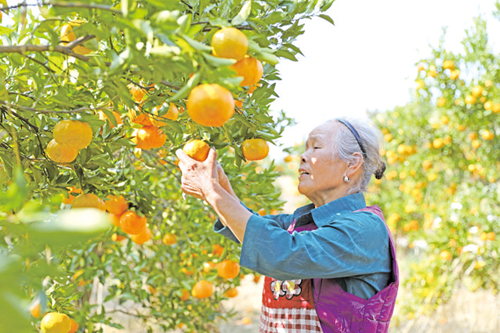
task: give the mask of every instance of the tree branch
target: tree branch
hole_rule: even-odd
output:
[[[162,83],[160,84],[166,85],[166,86],[176,90],[180,90],[181,88],[177,86],[173,85],[170,83],[163,80],[159,82]]]
[[[38,113],[77,113],[87,111],[95,111],[105,109],[114,109],[111,107],[105,107],[107,108],[99,107],[93,108],[87,107],[83,107],[71,110],[61,110],[57,111],[53,110],[41,110],[29,107],[16,105],[5,101],[0,100],[0,104],[2,104],[10,108],[12,108],[26,111],[30,111]]]
[[[7,46],[0,46],[0,53],[18,53],[23,54],[23,53],[32,51],[37,52],[42,52],[46,51],[53,52],[57,52],[69,55],[81,60],[88,61],[90,60],[90,58],[76,53],[72,51],[73,50],[64,46],[39,45],[34,45],[26,44],[27,45]],[[76,42],[78,39],[72,42],[72,43]],[[74,48],[77,45],[73,45]]]
[[[57,7],[76,8],[80,8],[95,9],[111,11],[115,13],[121,14],[121,11],[114,9],[110,6],[98,5],[90,5],[78,3],[68,3],[48,2],[39,2],[35,4],[33,3],[27,4],[29,3],[23,3],[3,8],[0,8],[0,10],[4,11],[8,10],[22,7],[35,6],[50,6]]]

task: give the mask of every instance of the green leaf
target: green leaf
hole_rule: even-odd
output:
[[[229,66],[235,63],[236,61],[235,59],[231,59],[215,57],[211,55],[204,53],[203,54],[204,58],[213,66],[215,67],[224,66]]]
[[[199,73],[195,73],[189,80],[186,85],[179,90],[175,95],[171,97],[167,100],[168,102],[172,101],[176,101],[183,98],[187,96],[190,91],[197,85],[201,78],[201,74]]]
[[[321,15],[317,15],[321,18],[331,23],[331,24],[335,26],[335,24],[332,18],[329,16],[325,14],[319,14]]]
[[[212,51],[212,47],[206,45],[190,38],[184,34],[180,34],[182,35],[180,37],[185,41],[192,47],[196,50],[201,51],[206,51],[210,52]]]
[[[252,1],[250,0],[243,5],[239,13],[235,16],[231,22],[232,25],[234,26],[238,25],[242,23],[247,19],[251,12],[251,9]]]
[[[170,58],[174,56],[179,55],[181,54],[181,50],[178,46],[160,45],[162,46],[157,46],[152,48],[149,53],[151,54],[165,57]]]

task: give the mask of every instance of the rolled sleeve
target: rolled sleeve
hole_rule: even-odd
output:
[[[338,221],[334,221],[316,230],[289,233],[276,221],[253,214],[248,221],[243,242],[240,260],[240,265],[270,277],[281,280],[294,279],[325,278],[337,278],[376,273],[387,273],[391,272],[388,234],[382,220],[378,218],[371,218],[361,221],[355,220],[345,217]],[[380,262],[387,262],[387,265],[381,265]]]

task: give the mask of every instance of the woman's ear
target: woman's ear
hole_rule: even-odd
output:
[[[358,152],[357,152],[352,155],[356,158],[352,161],[354,162],[349,163],[347,172],[347,176],[351,179],[353,175],[357,173],[358,169],[359,171],[364,161],[363,158],[362,154]]]

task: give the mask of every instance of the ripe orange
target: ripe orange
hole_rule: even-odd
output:
[[[258,84],[251,85],[248,89],[248,94],[252,94],[258,87],[262,86],[261,84],[257,83]]]
[[[120,215],[125,212],[128,208],[128,203],[124,197],[120,196],[108,195],[106,198],[110,200],[105,201],[105,206],[107,211],[112,214],[119,215]]]
[[[488,101],[484,103],[484,106],[485,110],[491,110],[493,107],[493,103],[492,101]]]
[[[132,83],[126,86],[128,87],[131,94],[134,100],[138,103],[142,102],[143,99],[147,92],[146,90],[140,87],[139,87]]]
[[[492,108],[492,112],[495,113],[499,113],[500,111],[500,103],[495,103]]]
[[[177,243],[177,237],[176,235],[171,233],[168,233],[164,235],[162,239],[163,244],[168,245],[173,245]]]
[[[213,294],[214,290],[213,284],[211,282],[204,280],[200,280],[200,281],[196,283],[192,289],[191,293],[193,297],[198,298],[200,299],[209,297]]]
[[[106,210],[105,206],[104,201],[97,196],[97,195],[90,193],[86,194],[82,194],[77,197],[73,200],[72,207],[70,208],[95,208],[104,211]]]
[[[475,96],[469,95],[465,97],[465,103],[471,105],[471,104],[475,104],[477,100]]]
[[[193,270],[188,270],[187,268],[183,267],[181,270],[181,272],[187,275],[187,276],[191,276],[195,274],[196,272]]]
[[[77,38],[73,30],[75,26],[79,26],[81,22],[79,21],[73,21],[68,24],[63,25],[63,26],[60,33],[60,37],[61,41],[66,42],[64,45],[73,41]],[[82,45],[77,45],[77,46],[73,48],[73,52],[74,52],[81,55],[86,55],[93,51]]]
[[[182,294],[180,297],[180,298],[181,301],[185,301],[189,299],[190,294],[189,293],[186,289],[183,289]]]
[[[459,70],[452,70],[450,73],[450,78],[451,80],[455,80],[459,78],[460,72]]]
[[[158,127],[167,125],[166,124],[166,123],[159,120],[157,119],[167,119],[175,121],[177,120],[179,115],[179,111],[175,104],[171,103],[170,102],[169,108],[166,114],[160,117],[151,117],[151,122],[153,125]],[[155,107],[153,111],[153,115],[157,116],[158,112],[161,107],[161,105],[156,107]]]
[[[35,299],[37,300],[31,305],[30,310],[31,315],[35,318],[40,318],[41,314],[41,306],[40,301],[39,299]]]
[[[45,151],[49,158],[55,162],[60,163],[69,163],[75,160],[78,154],[78,149],[68,147],[58,144],[56,140],[52,139],[46,147]]]
[[[451,261],[453,258],[452,254],[449,251],[445,250],[441,252],[440,255],[441,260],[447,261]]]
[[[451,60],[445,60],[443,63],[443,69],[448,69],[453,70],[455,67],[454,62]]]
[[[72,204],[73,201],[76,197],[71,194],[72,193],[78,193],[83,194],[83,191],[79,188],[77,188],[73,186],[70,186],[68,190],[68,198],[65,197],[62,201],[65,204]]]
[[[141,245],[148,241],[152,238],[152,233],[150,229],[148,228],[146,228],[142,233],[135,235],[131,235],[130,237],[135,244]]]
[[[115,127],[108,117],[104,112],[100,111],[99,112],[99,119],[103,121],[104,121],[108,120],[110,124],[111,128],[113,128]],[[112,113],[116,120],[118,126],[119,125],[123,123],[123,122],[121,118],[121,115],[115,111],[112,111]]]
[[[188,113],[195,122],[203,126],[210,126],[219,127],[225,124],[233,115],[235,106],[232,94],[225,88],[217,84],[201,84],[194,88],[190,93],[186,104]]]
[[[118,242],[122,241],[122,240],[126,239],[126,237],[122,235],[117,235],[119,234],[114,233],[111,238],[113,241]]]
[[[438,149],[443,147],[444,145],[443,139],[439,138],[435,138],[437,139],[434,139],[433,144],[432,144],[434,148]]]
[[[208,273],[213,269],[217,268],[217,264],[213,263],[215,262],[210,261],[209,262],[205,262],[203,265],[203,271],[206,273]]]
[[[388,133],[384,135],[384,140],[387,142],[391,142],[393,139],[393,135],[389,133]]]
[[[419,64],[417,67],[417,69],[420,73],[420,71],[424,71],[425,70],[425,66],[423,64]]]
[[[53,131],[53,135],[54,139],[57,143],[66,147],[77,149],[82,149],[88,146],[92,140],[93,133],[91,128],[89,124],[85,122],[69,120],[62,120],[54,127]]]
[[[442,107],[446,105],[446,99],[445,97],[441,97],[437,99],[437,105],[438,107]]]
[[[70,318],[71,322],[71,324],[70,329],[68,333],[76,333],[79,327],[79,324],[74,320]]]
[[[129,109],[128,115],[131,121],[131,122],[142,125],[147,126],[152,126],[151,117],[146,114],[137,111],[133,109]]]
[[[243,78],[242,82],[240,82],[239,86],[250,86],[255,84],[259,82],[263,75],[263,67],[261,62],[253,57],[245,56],[245,57],[229,67],[237,72],[237,76],[242,76]]]
[[[229,260],[224,260],[223,262],[219,263],[217,267],[218,275],[226,279],[229,279],[237,277],[240,271],[240,267],[239,264],[233,261],[228,259]]]
[[[211,44],[213,48],[213,52],[216,57],[225,58],[229,58],[233,59],[238,60],[242,59],[246,54],[248,50],[248,40],[245,34],[243,34],[240,30],[231,27],[227,27],[220,30],[215,33],[212,38]]]
[[[248,139],[243,142],[242,146],[242,150],[243,154],[247,160],[259,160],[263,159],[268,156],[269,151],[269,147],[266,141],[262,139]]]
[[[45,315],[41,321],[40,326],[42,333],[68,333],[71,327],[71,321],[69,317],[65,314],[52,312]]]
[[[229,289],[223,294],[227,297],[230,298],[236,297],[238,294],[238,290],[234,287]]]
[[[493,140],[494,136],[494,133],[488,130],[484,130],[481,134],[481,137],[485,140]]]
[[[207,159],[210,149],[209,145],[205,142],[204,141],[195,139],[190,141],[184,145],[183,150],[187,155],[194,159],[198,161],[204,161]]]
[[[265,216],[267,213],[265,208],[261,208],[258,210],[258,214],[262,216]]]
[[[478,85],[474,87],[473,88],[471,92],[472,96],[477,97],[478,97],[482,96],[484,89],[482,86]]]
[[[135,235],[145,232],[147,222],[147,218],[144,216],[138,216],[135,212],[131,211],[127,211],[121,216],[120,221],[120,225],[123,231],[128,234]]]
[[[137,144],[137,148],[148,150],[154,148],[158,148],[164,145],[166,141],[166,134],[162,130],[155,126],[144,126],[137,131],[135,139]]]
[[[110,223],[116,226],[120,226],[120,222],[121,214],[120,215],[110,214],[112,213],[108,214],[108,217],[110,221]]]
[[[225,248],[218,244],[216,244],[212,246],[213,250],[213,254],[218,256],[219,257],[221,256],[224,250],[224,249]]]

